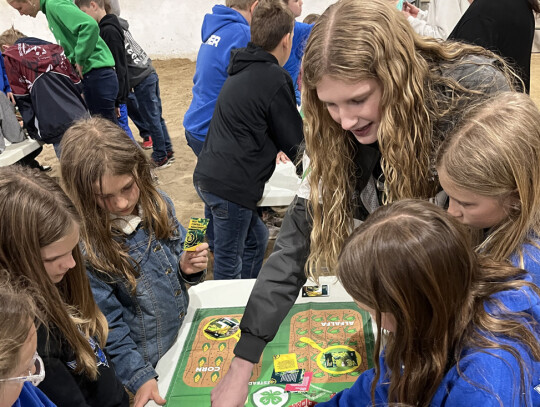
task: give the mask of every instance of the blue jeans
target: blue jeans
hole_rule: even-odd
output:
[[[83,92],[85,100],[91,115],[99,115],[117,124],[118,122],[115,107],[115,103],[118,92],[118,81],[114,69],[110,68],[99,68],[91,70],[85,74],[82,81],[83,85]]]
[[[139,104],[136,97],[134,92],[130,92],[127,99],[126,103],[129,117],[133,122],[137,128],[139,132],[140,137],[144,139],[148,138],[150,136],[149,131],[146,124],[143,119],[139,109]]]
[[[214,249],[214,241],[213,224],[212,213],[209,207],[205,204],[204,212],[205,214],[205,218],[209,219],[207,231],[207,239],[209,246],[209,248],[213,253]],[[197,157],[198,157],[203,148],[204,142],[194,137],[192,133],[185,129],[185,135],[188,145],[193,151]]]
[[[120,107],[120,117],[118,117],[118,122],[120,126],[126,133],[130,138],[134,140],[134,138],[128,123],[128,112],[126,104],[120,104],[119,109]]]
[[[58,143],[53,143],[53,147],[56,155],[58,159],[59,160],[60,160],[61,150],[61,142],[56,142]]]
[[[205,142],[198,139],[191,133],[187,130],[185,130],[185,137],[188,145],[193,151],[197,157],[198,157],[203,147],[204,143]]]
[[[197,192],[201,198],[211,210],[213,216],[214,226],[214,279],[256,278],[261,268],[268,240],[268,231],[257,212],[219,197],[207,191],[196,185]]]
[[[151,138],[153,142],[153,148],[152,159],[157,162],[161,161],[167,156],[167,152],[172,152],[172,145],[165,121],[162,116],[162,106],[159,87],[159,80],[157,74],[153,72],[134,88],[135,97],[139,105],[139,111]]]

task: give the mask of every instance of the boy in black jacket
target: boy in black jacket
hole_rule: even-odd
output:
[[[120,126],[124,129],[129,136],[134,138],[128,125],[126,101],[129,93],[129,86],[124,32],[117,17],[113,14],[106,13],[104,0],[75,0],[75,4],[79,7],[79,9],[93,18],[98,23],[100,31],[100,37],[105,41],[113,56],[115,63],[115,69],[118,80],[119,89],[115,105]]]
[[[277,2],[262,0],[254,10],[251,26],[251,41],[246,48],[237,49],[232,52],[228,70],[229,76],[220,92],[204,146],[199,156],[194,175],[194,184],[200,197],[211,209],[214,221],[214,279],[256,278],[261,268],[269,232],[257,213],[257,202],[261,199],[265,184],[273,173],[277,153],[281,150],[294,162],[298,154],[299,144],[303,141],[302,120],[297,110],[293,84],[289,74],[282,67],[288,59],[291,50],[294,24],[294,17],[288,8]]]

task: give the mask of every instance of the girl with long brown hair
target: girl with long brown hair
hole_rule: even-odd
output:
[[[96,301],[108,320],[110,331],[106,346],[120,378],[129,391],[135,395],[134,407],[143,407],[149,399],[163,405],[166,401],[158,394],[155,365],[173,344],[186,313],[189,299],[185,283],[196,284],[204,279],[207,262],[207,243],[203,243],[193,251],[183,251],[186,232],[176,218],[173,203],[167,195],[155,187],[151,172],[151,164],[142,151],[120,127],[101,117],[78,121],[68,129],[62,140],[61,169],[64,185],[82,218],[81,229],[92,290]]]
[[[371,313],[378,326],[378,334],[375,346],[375,368],[363,373],[351,388],[340,393],[322,406],[384,405],[394,402],[405,403],[416,406],[535,406],[540,404],[540,395],[534,388],[540,384],[540,327],[537,321],[540,314],[540,292],[525,271],[475,254],[471,245],[468,231],[442,209],[425,201],[403,200],[378,209],[348,239],[339,258],[337,275],[346,290],[360,306]],[[383,351],[381,344],[383,335],[388,339]]]
[[[540,110],[527,95],[516,93],[503,93],[471,105],[465,112],[459,123],[440,147],[437,155],[436,166],[441,185],[449,198],[449,213],[461,222],[479,231],[481,235],[478,251],[488,254],[498,261],[510,261],[517,267],[523,268],[530,272],[535,284],[540,285]]]
[[[108,332],[107,321],[94,301],[79,247],[79,216],[74,206],[56,182],[38,171],[16,166],[0,168],[0,217],[2,224],[0,231],[0,268],[8,269],[15,278],[24,278],[40,290],[37,305],[47,323],[41,326],[37,333],[38,349],[48,373],[39,387],[55,404],[65,406],[128,406],[129,399],[122,385],[118,380],[108,358],[101,349],[105,344]]]
[[[328,8],[315,24],[305,49],[303,64],[302,100],[305,117],[304,133],[310,162],[306,176],[284,220],[272,254],[263,267],[253,290],[241,323],[242,336],[234,351],[238,358],[233,361],[231,372],[219,384],[213,395],[217,406],[239,406],[245,398],[250,369],[258,360],[267,342],[271,341],[296,298],[307,276],[317,279],[319,275],[333,272],[344,241],[358,223],[366,219],[379,205],[405,198],[430,198],[440,189],[433,162],[436,149],[463,109],[469,102],[483,95],[513,88],[516,77],[501,58],[482,48],[420,37],[414,32],[402,13],[386,0],[340,0]]]

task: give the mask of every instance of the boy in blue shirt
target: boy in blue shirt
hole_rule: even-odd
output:
[[[201,31],[202,37],[202,43],[198,53],[192,93],[192,101],[184,117],[183,125],[187,142],[197,157],[200,154],[207,134],[218,96],[227,77],[227,70],[232,49],[246,47],[250,39],[250,23],[257,0],[226,0],[226,5],[215,5],[212,10],[212,14],[205,15]],[[205,217],[209,219],[207,238],[211,252],[214,248],[212,212],[205,204]]]
[[[298,87],[298,81],[304,49],[314,24],[308,24],[301,22],[295,21],[293,43],[291,54],[288,60],[284,66],[291,76],[295,89],[296,102],[299,107],[301,104],[301,93]],[[283,4],[288,7],[296,18],[297,18],[301,15],[302,11],[303,0],[282,0]]]
[[[193,81],[194,85],[192,91],[193,97],[189,109],[185,114],[183,124],[188,144],[194,152],[198,156],[202,148],[220,91],[227,77],[227,68],[229,64],[230,54],[233,49],[246,47],[250,39],[250,24],[253,11],[257,3],[257,0],[227,0],[225,5],[215,5],[212,10],[212,14],[207,14],[204,19],[202,27],[202,43],[197,56],[196,71]]]

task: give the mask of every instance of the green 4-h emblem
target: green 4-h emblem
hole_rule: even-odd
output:
[[[268,386],[258,390],[252,395],[253,403],[256,407],[261,407],[265,406],[272,407],[282,407],[286,405],[289,399],[289,394],[285,392],[282,387],[274,386]]]

